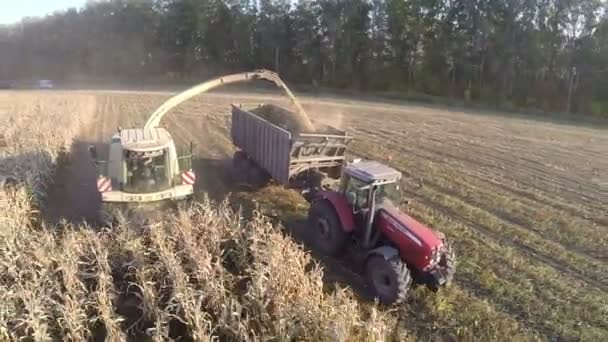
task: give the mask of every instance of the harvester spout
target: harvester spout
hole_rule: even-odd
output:
[[[314,127],[310,121],[306,113],[293,94],[276,73],[272,71],[263,69],[251,72],[241,73],[229,75],[211,80],[200,84],[189,89],[171,98],[162,104],[149,118],[144,127],[147,130],[153,128],[158,127],[163,116],[178,105],[196,96],[218,87],[234,83],[250,81],[260,79],[264,79],[275,83],[279,88],[283,89],[296,108],[305,124],[310,131],[314,131]]]

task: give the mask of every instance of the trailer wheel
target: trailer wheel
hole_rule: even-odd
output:
[[[366,265],[366,273],[367,281],[379,301],[384,304],[399,304],[403,302],[412,282],[412,277],[410,271],[405,263],[397,256],[387,259],[382,256],[375,255],[369,258]]]
[[[312,230],[313,228],[313,244],[318,250],[327,255],[336,256],[342,251],[348,241],[349,235],[343,229],[333,207],[326,200],[321,200],[313,202],[313,203],[309,211],[309,223]]]

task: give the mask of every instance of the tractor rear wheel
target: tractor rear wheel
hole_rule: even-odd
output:
[[[349,238],[349,234],[345,232],[335,211],[331,204],[325,200],[314,201],[309,211],[308,218],[310,226],[313,231],[313,246],[325,255],[336,256],[343,250]]]
[[[366,274],[368,283],[374,292],[374,296],[383,304],[399,304],[403,302],[410,287],[412,282],[412,277],[410,271],[405,263],[404,264],[398,256],[396,256],[386,260],[383,256],[375,255],[368,259],[366,267]]]

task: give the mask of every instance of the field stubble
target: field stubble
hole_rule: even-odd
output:
[[[314,119],[346,128],[356,139],[351,151],[354,156],[380,159],[403,171],[402,194],[411,215],[447,234],[458,251],[459,265],[455,286],[434,294],[422,288],[413,290],[407,304],[396,312],[354,299],[358,295],[347,288],[357,281],[356,276],[338,277],[337,291],[333,281],[344,265],[308,253],[257,213],[246,221],[226,204],[212,204],[202,195],[199,203],[164,221],[142,235],[129,226],[112,232],[101,232],[74,225],[40,229],[40,223],[28,219],[37,207],[31,199],[43,201],[44,189],[60,153],[74,138],[93,143],[103,142],[118,125],[125,127],[143,124],[147,114],[167,97],[158,95],[81,93],[75,94],[0,94],[0,115],[13,123],[4,128],[14,150],[13,157],[42,151],[41,164],[26,164],[21,156],[9,170],[34,170],[21,188],[0,194],[9,201],[2,217],[10,223],[2,233],[3,309],[0,318],[0,336],[65,337],[75,340],[101,334],[112,339],[148,335],[157,340],[182,334],[201,339],[212,335],[242,339],[275,336],[295,336],[306,339],[361,339],[389,338],[506,340],[519,339],[558,339],[603,340],[608,337],[608,261],[606,180],[608,139],[605,130],[504,117],[452,112],[424,107],[304,98],[304,105]],[[272,185],[257,192],[240,192],[221,182],[223,161],[234,151],[229,139],[229,103],[238,101],[246,107],[264,102],[286,104],[274,96],[210,94],[182,105],[163,121],[180,143],[196,143],[198,186],[212,198],[257,207],[264,213],[276,217],[288,228],[305,214],[306,206],[293,193]],[[23,136],[16,133],[36,120],[49,123],[64,122],[65,133],[40,125],[39,133]],[[85,167],[81,160],[71,160],[68,175]],[[326,269],[325,275],[314,266],[316,258]],[[80,197],[71,196],[65,208]]]

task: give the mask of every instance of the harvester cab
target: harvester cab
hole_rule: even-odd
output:
[[[164,128],[157,127],[148,129],[120,129],[111,139],[108,155],[108,160],[100,160],[95,148],[91,146],[90,151],[98,170],[97,188],[101,195],[102,205],[118,207],[127,203],[138,204],[168,200],[180,200],[190,197],[193,193],[193,186],[195,182],[195,175],[192,169],[192,144],[188,150],[178,152],[171,136]],[[113,211],[103,208],[104,212]]]
[[[313,201],[309,213],[310,228],[314,230],[314,245],[322,252],[329,255],[338,256],[343,252],[349,241],[354,242],[352,246],[358,261],[365,262],[366,275],[369,284],[380,301],[386,303],[397,303],[402,302],[413,280],[436,289],[451,282],[455,271],[455,255],[442,233],[436,232],[398,209],[400,172],[384,164],[374,161],[359,161],[348,165],[344,168],[340,188],[336,191],[320,192]]]

